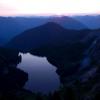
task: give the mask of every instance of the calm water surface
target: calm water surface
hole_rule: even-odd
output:
[[[39,57],[32,55],[29,53],[24,54],[20,53],[20,54],[22,57],[22,62],[18,65],[18,69],[19,68],[23,70],[28,73],[29,77],[28,75],[29,80],[27,82],[25,86],[25,88],[34,92],[39,92],[46,93],[53,92],[53,91],[58,89],[60,85],[59,77],[56,72],[56,67],[50,64],[45,57]]]

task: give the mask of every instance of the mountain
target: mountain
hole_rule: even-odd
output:
[[[53,22],[55,22],[59,24],[65,28],[68,29],[74,29],[78,30],[83,29],[87,29],[87,26],[85,25],[81,22],[77,20],[67,16],[63,16],[61,17],[52,17],[50,20]]]
[[[88,27],[88,28],[92,29],[96,29],[100,28],[100,15],[94,16],[90,16],[86,15],[88,16],[77,16],[71,17],[78,21],[82,23]]]
[[[47,58],[48,62],[57,67],[57,69],[56,71],[60,78],[61,83],[65,85],[63,86],[70,88],[72,90],[76,97],[80,96],[81,97],[76,99],[68,99],[69,100],[81,100],[80,98],[84,98],[84,100],[86,100],[88,97],[91,100],[100,100],[97,98],[100,98],[100,77],[99,79],[100,73],[100,66],[99,68],[100,62],[100,37],[98,38],[92,39],[88,46],[87,47],[88,42],[90,41],[87,41],[87,43],[79,42],[71,44],[65,46],[55,47],[51,47],[49,46],[44,48],[44,47],[37,49],[31,51],[31,54],[39,56],[45,56]],[[68,98],[64,99],[64,100],[68,100],[66,99]],[[66,92],[65,96],[67,94]],[[68,92],[69,94],[69,89]]]
[[[1,37],[0,38],[0,46],[1,46],[5,43],[5,39]]]
[[[85,35],[87,35],[89,30],[85,30],[80,32],[81,31],[73,30],[69,30],[64,28],[60,25],[56,23],[52,22],[49,22],[43,25],[39,26],[38,27],[27,30],[20,34],[15,37],[10,41],[8,43],[6,46],[11,48],[15,48],[21,50],[27,50],[35,48],[38,48],[42,46],[51,45],[53,46],[64,45],[68,42],[70,41],[71,42],[75,42],[82,39],[82,37],[83,39]]]
[[[45,17],[0,17],[0,38],[4,39],[3,40],[2,44],[0,40],[0,43],[1,45],[6,43],[15,36],[23,32],[24,31],[29,29],[32,28],[42,25],[50,21],[55,22],[56,22],[61,25],[68,29],[80,29],[84,28],[82,29],[86,28],[83,24],[78,21],[76,21],[75,19],[65,16],[67,17],[57,17],[51,16],[47,17],[43,16]]]
[[[4,40],[3,44],[9,41],[10,39],[19,34],[25,30],[27,30],[27,29],[35,27],[43,24],[46,23],[47,19],[46,21],[46,18],[37,18],[39,17],[35,18],[36,17],[32,18],[18,17],[0,17],[0,38],[4,39]]]

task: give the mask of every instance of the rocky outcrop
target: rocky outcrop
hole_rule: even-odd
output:
[[[23,87],[28,79],[28,74],[25,72],[21,70],[16,67],[19,62],[20,64],[21,58],[21,56],[19,56],[19,52],[14,50],[7,49],[1,48],[0,51],[0,93],[1,97],[7,95],[11,96],[12,98],[12,96],[18,94],[16,93],[23,89]],[[8,98],[7,100],[9,100]]]

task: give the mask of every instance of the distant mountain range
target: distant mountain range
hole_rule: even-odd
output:
[[[88,27],[88,28],[92,29],[96,29],[100,28],[100,15],[94,16],[90,16],[86,15],[88,16],[79,16],[71,17],[78,21],[82,23]]]
[[[77,20],[67,16],[62,16],[64,17],[54,17],[52,18],[51,16],[50,21],[53,22],[54,22],[58,24],[67,29],[77,29],[75,30],[86,29],[87,28],[84,24],[78,21]]]
[[[63,17],[65,16],[61,17],[55,17],[51,16],[53,17],[0,17],[0,38],[4,39],[3,40],[3,43],[0,39],[0,42],[2,42],[2,44],[7,43],[10,39],[19,34],[28,29],[33,28],[46,23],[50,21],[55,22],[61,25],[65,28],[70,29],[83,29],[87,27],[78,21],[72,18],[68,17]]]
[[[42,18],[43,19],[39,18],[31,18],[17,17],[0,17],[0,38],[4,39],[4,43],[8,42],[10,39],[19,34],[25,30],[29,29],[30,28],[38,26],[45,23],[46,21],[46,19]]]
[[[26,30],[37,27],[38,26],[42,25],[48,22],[54,22],[58,24],[67,29],[73,30],[72,29],[76,30],[87,29],[96,29],[100,28],[100,17],[99,15],[97,16],[75,16],[71,17],[65,16],[60,17],[54,16],[44,17],[46,16],[42,17],[0,17],[0,46],[3,45],[9,41],[14,37],[19,34],[25,31]]]
[[[56,23],[52,22],[49,22],[43,25],[39,26],[38,27],[27,30],[20,34],[14,37],[6,46],[11,48],[15,48],[21,50],[29,50],[35,48],[39,48],[43,46],[58,46],[67,45],[65,44],[69,42],[71,43],[79,41],[83,41],[84,42],[89,40],[89,38],[93,38],[95,35],[95,37],[100,34],[98,34],[99,32],[99,30],[92,30],[86,29],[88,30],[84,29],[86,30],[72,30],[63,28],[62,26]]]

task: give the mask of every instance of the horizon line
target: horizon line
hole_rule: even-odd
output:
[[[70,16],[96,16],[100,15],[100,14],[95,13],[91,14],[81,13],[83,14],[68,14],[70,15],[64,14],[59,15],[57,14],[31,14],[27,15],[29,14],[25,14],[11,15],[0,15],[0,17],[57,17]]]

